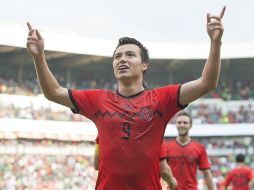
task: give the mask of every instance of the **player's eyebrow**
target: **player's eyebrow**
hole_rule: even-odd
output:
[[[124,54],[130,54],[128,53],[135,54],[136,56],[136,52],[135,51],[129,50],[130,51],[122,52],[118,52],[114,54],[114,57]]]

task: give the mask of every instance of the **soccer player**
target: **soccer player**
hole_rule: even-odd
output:
[[[225,179],[225,183],[224,181],[225,186],[225,190],[229,189],[228,186],[231,185],[232,185],[232,190],[247,190],[251,189],[251,186],[253,186],[254,179],[253,178],[253,172],[250,167],[248,167],[245,163],[245,156],[242,154],[237,154],[236,157],[236,167],[230,171],[228,173]]]
[[[210,169],[210,165],[206,151],[204,145],[196,141],[191,139],[189,135],[189,131],[192,126],[192,118],[187,112],[181,111],[176,114],[176,126],[178,133],[178,135],[175,140],[165,141],[165,147],[167,155],[168,163],[172,171],[173,175],[177,181],[177,185],[176,190],[197,190],[197,169],[201,170],[205,179],[207,186],[209,190],[214,190],[214,186],[212,180],[212,175]]]
[[[177,182],[175,178],[172,173],[171,169],[168,164],[166,159],[167,157],[166,151],[165,147],[164,142],[162,142],[160,156],[160,175],[163,180],[167,183],[169,189],[171,190],[175,190],[177,185]]]
[[[145,89],[142,83],[144,74],[148,68],[149,58],[148,50],[136,39],[127,37],[121,38],[113,54],[113,69],[115,77],[118,83],[118,91],[114,91],[102,89],[78,90],[74,89],[68,89],[60,86],[48,67],[44,51],[44,40],[39,31],[27,23],[29,30],[27,40],[27,50],[33,58],[38,80],[42,91],[45,97],[49,100],[65,106],[71,108],[74,113],[78,113],[88,118],[94,122],[97,128],[100,139],[100,169],[98,175],[96,186],[96,190],[134,189],[143,190],[161,190],[159,171],[159,165],[161,140],[167,124],[174,114],[185,107],[186,105],[204,95],[217,87],[221,63],[220,57],[221,41],[222,35],[224,30],[221,21],[225,11],[225,6],[219,16],[214,16],[207,13],[207,31],[211,42],[209,55],[201,76],[196,80],[180,85],[178,84],[165,86],[153,89]]]
[[[170,190],[175,190],[177,183],[176,179],[174,177],[170,168],[167,163],[166,156],[165,146],[161,146],[160,159],[160,175],[163,180],[167,183]],[[94,166],[95,170],[99,170],[99,138],[98,135],[95,141],[95,145],[94,160]]]

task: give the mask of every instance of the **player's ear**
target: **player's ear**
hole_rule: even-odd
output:
[[[148,67],[148,63],[147,62],[143,62],[142,65],[142,70],[145,71],[146,71]]]

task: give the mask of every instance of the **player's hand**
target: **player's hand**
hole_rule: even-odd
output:
[[[173,176],[172,179],[169,185],[169,190],[175,190],[177,185],[177,182],[175,178]]]
[[[226,7],[224,6],[221,12],[218,16],[212,15],[209,12],[207,15],[207,30],[208,34],[212,41],[219,42],[220,44],[224,29],[221,21],[224,15],[224,13],[226,9]]]
[[[43,54],[44,52],[44,41],[41,35],[37,29],[33,29],[30,23],[28,21],[27,24],[29,30],[27,40],[27,44],[26,44],[28,52],[29,52],[32,57],[35,57]]]

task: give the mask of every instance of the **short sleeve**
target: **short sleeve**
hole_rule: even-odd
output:
[[[93,121],[94,113],[98,105],[98,98],[102,92],[102,90],[71,90],[69,89],[68,91],[70,99],[72,102],[75,108],[76,109],[72,109],[73,114],[74,113],[78,113],[85,116]]]
[[[224,184],[226,187],[230,184],[231,180],[231,172],[229,172],[226,176],[224,183]]]
[[[173,85],[170,85],[162,87],[156,89],[156,91],[159,101],[160,104],[163,109],[164,113],[168,113],[167,116],[168,118],[166,119],[171,119],[175,114],[176,113],[182,109],[183,109],[188,106],[186,105],[180,105],[179,100],[181,85],[177,84]]]
[[[166,155],[167,157],[166,153],[166,149],[164,141],[163,141],[161,145],[160,156],[160,160],[166,159]]]
[[[98,144],[99,144],[99,137],[98,134],[95,140],[95,143]]]
[[[201,144],[201,152],[199,162],[199,169],[202,170],[206,169],[210,169],[210,165],[207,153],[203,144]]]
[[[248,167],[248,179],[251,180],[253,179],[253,172],[250,167],[249,169]]]

